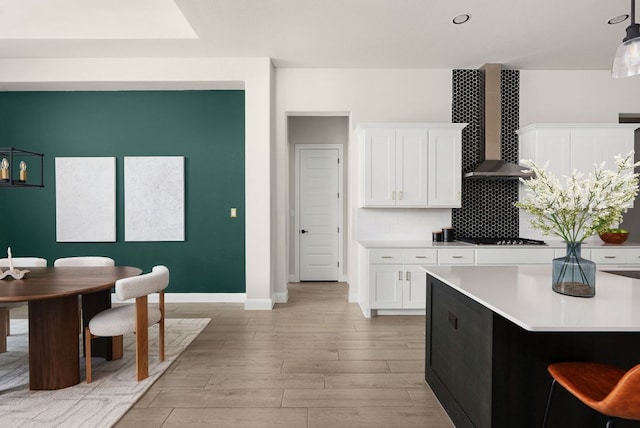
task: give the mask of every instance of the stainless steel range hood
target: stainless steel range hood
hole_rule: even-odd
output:
[[[465,178],[480,179],[478,178],[491,179],[507,179],[532,178],[532,174],[523,172],[527,168],[516,164],[510,163],[501,159],[501,77],[502,64],[486,64],[480,68],[484,72],[485,78],[485,105],[484,160],[471,172],[464,174]]]

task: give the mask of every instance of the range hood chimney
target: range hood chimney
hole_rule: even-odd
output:
[[[519,165],[507,162],[501,159],[501,128],[502,124],[501,109],[502,100],[501,87],[501,76],[502,64],[486,64],[479,69],[484,73],[485,81],[485,105],[484,120],[485,124],[484,135],[484,160],[471,172],[464,174],[465,178],[478,179],[508,179],[529,178],[533,177],[533,173],[523,173],[527,168]]]

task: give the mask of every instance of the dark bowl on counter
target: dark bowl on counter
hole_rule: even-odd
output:
[[[602,241],[608,244],[621,244],[625,242],[628,238],[629,234],[628,232],[605,232],[598,234]]]

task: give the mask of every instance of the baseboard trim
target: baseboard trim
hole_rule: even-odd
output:
[[[378,309],[377,311],[377,315],[381,316],[382,315],[426,315],[426,310],[418,309],[388,309],[384,310],[382,309]]]
[[[274,301],[271,299],[245,299],[245,310],[273,310]]]
[[[287,303],[288,301],[288,290],[284,292],[275,293],[272,299],[273,299],[274,303],[279,304]]]

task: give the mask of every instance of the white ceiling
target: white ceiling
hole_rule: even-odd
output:
[[[568,69],[609,70],[616,49],[624,36],[629,20],[617,25],[607,25],[608,18],[629,12],[631,0],[0,0],[0,58],[66,57],[271,57],[276,67],[395,68],[476,68],[484,63],[495,62],[516,69]],[[453,25],[452,17],[468,12],[473,16],[466,25]]]

